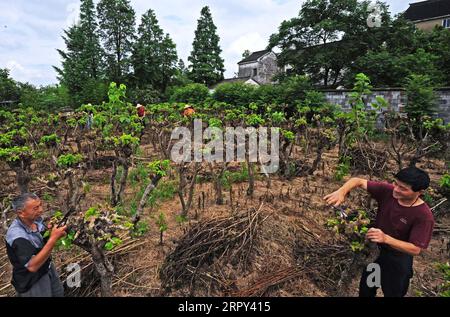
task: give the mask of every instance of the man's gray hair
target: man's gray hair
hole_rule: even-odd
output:
[[[22,211],[24,209],[26,202],[30,199],[35,200],[40,198],[35,194],[33,193],[23,193],[13,199],[11,203],[12,205],[13,210],[16,212]]]

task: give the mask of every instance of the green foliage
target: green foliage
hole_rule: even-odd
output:
[[[243,107],[247,107],[254,100],[254,96],[256,89],[254,86],[247,84],[238,82],[236,83],[226,83],[218,85],[215,89],[213,94],[213,98],[217,101],[226,103],[234,106]]]
[[[433,90],[433,86],[431,81],[429,77],[424,75],[412,75],[407,78],[406,93],[407,91],[408,102],[405,108],[405,110],[409,118],[414,120],[419,123],[422,122],[425,116],[431,116],[435,114],[436,110],[436,104],[435,106],[436,97]]]
[[[157,228],[158,226],[158,231],[163,232],[167,231],[168,227],[168,224],[166,220],[165,214],[162,212],[160,212],[157,218],[156,222]]]
[[[132,135],[128,134],[122,134],[121,136],[117,137],[112,137],[108,139],[107,140],[111,141],[114,145],[118,147],[131,146],[138,146],[140,141],[138,137],[133,137]]]
[[[282,123],[286,121],[286,118],[285,113],[281,112],[274,112],[272,113],[271,114],[271,120],[273,125],[278,126],[282,124]]]
[[[257,127],[258,127],[264,124],[265,122],[265,120],[259,115],[254,113],[247,115],[245,123],[250,126]]]
[[[163,212],[160,212],[157,218],[155,223],[160,233],[160,244],[163,244],[163,235],[166,230],[167,232],[168,226],[168,222],[167,224],[166,218]]]
[[[432,195],[428,192],[426,192],[422,195],[422,199],[429,205],[433,205],[434,201],[434,199]]]
[[[446,173],[441,178],[439,182],[440,187],[445,190],[450,190],[450,174]]]
[[[148,164],[148,167],[151,173],[158,176],[162,177],[166,176],[167,171],[170,167],[170,160],[162,160],[164,161],[156,160],[158,161],[154,161]]]
[[[450,86],[450,32],[446,29],[440,26],[434,28],[432,32],[425,32],[426,38],[426,48],[429,52],[438,57],[435,61],[435,67],[443,77],[442,78],[442,86]]]
[[[133,186],[134,187],[145,180],[148,176],[149,172],[150,172],[147,166],[146,166],[140,162],[139,162],[134,169],[131,170],[128,175],[128,179],[132,187]]]
[[[46,135],[42,137],[41,136],[40,143],[43,144],[49,145],[53,146],[61,142],[61,140],[55,133],[50,135]]]
[[[341,73],[352,66],[352,62],[371,48],[381,45],[383,36],[386,32],[385,26],[389,23],[390,19],[386,5],[382,5],[382,27],[369,30],[367,26],[367,2],[360,2],[349,0],[339,0],[335,1],[325,0],[321,1],[309,0],[302,3],[298,16],[282,22],[277,32],[270,37],[269,48],[277,47],[281,49],[278,59],[279,66],[291,65],[290,73],[299,75],[310,74],[312,81],[326,87],[335,87],[343,83],[344,79]]]
[[[177,183],[174,181],[166,181],[164,182],[160,182],[157,187],[153,190],[149,197],[147,201],[147,204],[152,207],[156,207],[157,206],[159,202],[163,202],[171,199],[176,195],[177,191]]]
[[[401,15],[391,17],[388,5],[382,2],[377,2],[380,8],[381,26],[369,28],[367,22],[369,1],[334,0],[309,0],[302,3],[298,16],[282,22],[277,32],[270,37],[269,48],[278,47],[281,51],[278,57],[279,66],[292,66],[287,75],[300,74],[311,74],[313,82],[332,88],[342,85],[350,88],[357,73],[364,73],[371,77],[374,87],[400,87],[405,84],[404,79],[413,74],[428,76],[435,86],[448,86],[450,82],[450,53],[450,36],[448,31],[440,26],[431,31],[422,31]]]
[[[344,157],[338,165],[337,164],[336,170],[334,175],[334,179],[337,181],[342,181],[345,176],[349,175],[350,171],[350,163],[351,157]]]
[[[47,192],[46,192],[42,195],[42,199],[47,202],[51,202],[54,201],[55,197],[51,194]]]
[[[69,90],[71,107],[76,107],[84,103],[93,102],[101,102],[106,96],[107,87],[102,80],[104,73],[104,67],[103,58],[104,52],[100,44],[98,31],[99,32],[93,0],[82,0],[80,8],[80,19],[79,24],[72,26],[64,31],[63,39],[66,46],[66,51],[58,50],[61,57],[62,69],[54,67],[58,73],[60,81]]]
[[[289,142],[293,142],[295,139],[295,134],[291,131],[285,130],[281,130],[282,134],[282,136],[288,140]]]
[[[0,148],[0,159],[4,160],[8,162],[12,162],[17,161],[21,159],[21,157],[28,156],[30,156],[30,148],[26,146],[13,146],[15,147],[7,148]]]
[[[224,125],[223,124],[222,120],[215,118],[210,118],[208,121],[208,126],[211,127],[215,127],[220,128]]]
[[[142,87],[132,87],[129,92],[129,97],[132,103],[135,104],[140,104],[145,105],[158,103],[162,101],[164,97],[162,93],[150,85],[146,85]]]
[[[351,210],[347,209],[345,211],[348,216],[345,218],[338,216],[328,219],[326,226],[331,229],[337,234],[341,234],[345,236],[349,242],[350,246],[353,252],[360,252],[364,250],[365,244],[365,236],[368,231],[368,227],[370,224],[370,220],[367,215],[366,211],[359,210],[351,213]]]
[[[195,83],[193,84],[189,84],[185,86],[174,89],[173,93],[170,97],[170,102],[178,102],[194,104],[199,104],[205,102],[210,95],[209,90],[204,84]]]
[[[294,106],[300,103],[306,97],[306,93],[312,90],[312,85],[309,77],[305,76],[299,76],[291,76],[283,80],[279,85],[278,89],[279,95],[279,99],[276,100],[279,105],[285,103],[289,105]]]
[[[351,131],[347,136],[347,144],[351,144],[356,141],[361,142],[365,142],[366,136],[371,137],[376,133],[375,125],[377,116],[377,110],[387,106],[386,101],[381,97],[377,97],[376,102],[369,105],[365,102],[365,97],[372,94],[372,87],[370,79],[364,74],[356,74],[355,83],[349,100],[352,108],[351,112],[347,114],[341,114],[341,119],[347,120],[347,124],[351,127]]]
[[[140,237],[146,234],[149,230],[149,226],[147,222],[140,220],[134,227],[130,222],[132,229],[132,236],[135,237]]]
[[[17,83],[11,78],[10,77],[9,70],[7,69],[1,69],[0,67],[0,101],[12,101],[17,103],[19,101],[20,95],[20,89]]]
[[[225,189],[229,189],[230,185],[234,183],[240,183],[248,181],[249,176],[248,172],[248,168],[246,164],[242,164],[241,167],[240,171],[233,171],[225,170],[223,174],[221,179],[222,185]]]
[[[135,26],[135,14],[134,10],[131,6],[129,0],[117,0],[113,1],[107,0],[100,0],[97,6],[100,38],[103,43],[106,56],[107,66],[107,75],[110,81],[124,83],[129,74],[130,67],[131,63],[130,58],[134,38]]]
[[[177,223],[181,225],[182,224],[188,221],[187,217],[183,215],[176,215],[176,218],[175,219]]]
[[[66,168],[73,167],[83,161],[83,156],[80,154],[65,154],[67,155],[62,155],[58,157],[57,161],[57,165],[60,167]]]
[[[71,106],[71,98],[70,93],[68,89],[64,84],[58,85],[53,85],[45,86],[37,88],[28,84],[22,84],[21,89],[20,104],[25,107],[31,107],[36,110],[54,111],[58,111],[60,109],[66,108]]]
[[[100,214],[99,210],[95,207],[91,207],[85,212],[84,216],[84,220],[87,221],[88,221],[92,218],[96,218],[100,216]]]
[[[154,11],[150,9],[143,15],[139,26],[137,39],[133,46],[133,53],[131,57],[136,85],[142,89],[146,86],[147,92],[151,91],[150,87],[161,93],[165,91],[170,82],[172,77],[177,73],[177,65],[178,59],[176,50],[176,46],[168,34],[165,35],[159,24]]]
[[[122,244],[122,240],[120,238],[116,237],[112,237],[110,240],[105,243],[104,248],[105,250],[110,251],[114,249],[116,247]]]
[[[65,237],[60,238],[56,244],[56,248],[59,249],[63,248],[64,249],[71,249],[73,242],[75,239],[76,232],[74,231],[69,231]]]
[[[440,291],[439,295],[442,297],[450,297],[450,265],[447,261],[447,263],[442,263],[437,266],[439,272],[442,273],[444,281],[442,285],[440,287]]]

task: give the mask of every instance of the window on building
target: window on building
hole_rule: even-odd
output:
[[[257,76],[257,68],[254,68],[253,71],[253,77]]]
[[[450,28],[450,18],[445,18],[447,19],[443,19],[443,27],[446,28]]]

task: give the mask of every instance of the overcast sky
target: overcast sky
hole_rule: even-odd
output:
[[[237,70],[237,63],[246,49],[253,51],[265,49],[270,35],[276,32],[281,22],[297,15],[303,1],[299,0],[130,0],[135,10],[138,24],[142,14],[150,8],[154,10],[162,28],[170,35],[177,45],[178,56],[186,62],[192,47],[192,43],[201,8],[207,4],[210,8],[221,39],[222,56],[225,60],[226,78],[232,77]],[[65,49],[61,36],[63,30],[76,21],[79,13],[79,0],[0,0],[0,68],[8,67],[14,80],[40,85],[57,83],[56,74],[51,65],[60,66],[60,57],[55,48]],[[395,14],[408,8],[408,3],[418,1],[388,0],[391,12]]]

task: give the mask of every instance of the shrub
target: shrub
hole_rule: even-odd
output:
[[[196,104],[205,102],[210,95],[209,90],[205,85],[201,84],[193,83],[195,84],[190,84],[183,87],[176,88],[170,97],[170,101],[173,102],[191,103]]]

